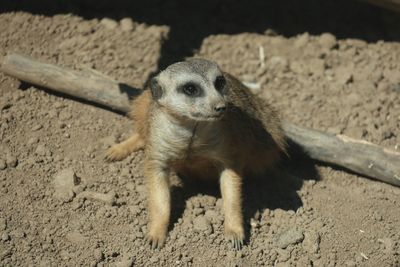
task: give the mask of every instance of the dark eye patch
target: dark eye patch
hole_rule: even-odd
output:
[[[214,85],[217,91],[221,92],[225,87],[226,83],[226,80],[224,76],[221,75],[217,77],[214,83]]]
[[[198,84],[191,82],[181,85],[178,89],[178,91],[190,97],[196,97],[201,96],[203,92],[201,87]]]

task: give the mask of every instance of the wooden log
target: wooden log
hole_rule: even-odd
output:
[[[118,111],[127,112],[129,107],[129,98],[134,95],[138,94],[140,90],[128,86],[124,84],[119,83],[112,79],[93,70],[89,71],[76,71],[67,69],[50,64],[42,63],[26,57],[16,54],[9,54],[5,59],[1,68],[3,72],[20,80],[72,96],[102,105]]]
[[[371,178],[394,185],[400,186],[400,153],[386,149],[365,141],[357,140],[341,135],[333,135],[314,130],[301,127],[285,122],[283,125],[287,139],[297,145],[312,159],[341,167]],[[141,90],[125,86],[122,88],[119,83],[97,72],[81,72],[70,70],[52,65],[38,62],[16,54],[7,55],[1,67],[3,72],[18,79],[59,92],[106,106],[118,111],[126,113],[129,109],[129,97],[137,94]]]
[[[322,162],[339,166],[360,174],[394,185],[400,186],[400,152],[393,151],[379,146],[363,140],[358,140],[342,135],[335,135],[324,133],[320,131],[304,128],[288,123],[284,123],[283,126],[286,136],[293,142],[299,145],[307,155],[311,158]]]

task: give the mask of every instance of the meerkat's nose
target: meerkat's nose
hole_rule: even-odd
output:
[[[226,105],[223,103],[219,104],[217,104],[214,108],[214,109],[216,112],[221,113],[225,111],[226,109]]]

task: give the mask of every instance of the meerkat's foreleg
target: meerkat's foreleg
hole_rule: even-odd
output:
[[[223,209],[225,220],[224,224],[225,232],[225,236],[231,241],[234,248],[238,250],[243,246],[244,235],[243,222],[242,210],[241,195],[241,184],[242,178],[239,173],[229,168],[222,171],[220,178],[220,183],[221,191],[223,202]]]
[[[116,144],[109,148],[106,153],[106,159],[109,161],[116,161],[121,160],[125,158],[131,153],[138,150],[143,148],[144,146],[144,141],[141,136],[137,133],[133,133],[128,139],[118,144]]]
[[[170,201],[169,173],[166,168],[162,166],[157,162],[146,161],[145,166],[145,176],[147,181],[148,193],[149,216],[148,233],[147,237],[153,249],[163,247],[167,233],[167,229],[169,224],[171,204]]]

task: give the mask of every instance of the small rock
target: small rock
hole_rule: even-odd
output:
[[[1,236],[1,240],[4,242],[8,241],[9,239],[10,241],[10,237],[8,233],[3,233]]]
[[[277,242],[276,241],[277,246],[283,249],[289,246],[290,245],[294,245],[303,241],[304,237],[303,232],[299,230],[293,229],[289,229],[289,230],[285,232],[279,236]]]
[[[104,18],[99,22],[103,25],[107,28],[107,29],[112,30],[116,28],[117,28],[118,24],[115,20],[108,18]]]
[[[127,258],[123,259],[120,261],[113,264],[112,266],[117,267],[130,267],[134,266],[134,257],[130,257],[132,258]]]
[[[345,134],[353,138],[360,139],[366,134],[366,130],[361,127],[353,126],[355,127],[351,127],[345,130]]]
[[[11,155],[7,155],[6,160],[6,162],[7,166],[15,168],[17,166],[18,162],[17,158],[15,156]]]
[[[351,68],[345,67],[340,67],[336,69],[335,74],[336,78],[339,83],[339,84],[344,85],[352,82],[353,81],[353,77]]]
[[[106,194],[89,191],[84,191],[77,196],[78,198],[82,198],[91,200],[98,201],[102,202],[111,206],[115,205],[116,201],[116,196],[114,192],[110,192]]]
[[[302,47],[304,46],[309,42],[310,38],[309,34],[307,33],[303,33],[303,34],[297,37],[294,43],[294,46],[300,48],[298,47]]]
[[[385,251],[384,252],[389,255],[393,253],[395,245],[395,244],[392,239],[388,238],[381,238],[383,239],[378,239],[378,242],[383,243],[385,247]]]
[[[176,243],[176,244],[178,247],[182,247],[186,245],[187,242],[185,237],[181,236],[182,237],[179,237]]]
[[[79,181],[75,174],[75,172],[71,169],[65,169],[56,174],[56,175],[54,179],[54,185],[55,191],[54,196],[59,199],[64,201],[67,202],[71,201],[75,195],[73,190],[74,186],[78,185]]]
[[[52,155],[51,151],[42,144],[39,144],[36,149],[35,152],[35,154],[42,156],[50,156]]]
[[[207,210],[205,213],[205,217],[211,221],[217,221],[219,218],[219,213],[214,210]]]
[[[325,70],[325,64],[324,60],[320,59],[312,59],[309,64],[310,71],[313,75],[322,76],[324,74]]]
[[[212,230],[212,228],[209,220],[204,216],[197,216],[193,221],[194,230],[198,232],[204,232],[207,234],[211,234]]]
[[[320,45],[324,48],[331,50],[333,48],[337,45],[337,41],[335,36],[329,33],[323,33],[318,40]]]
[[[277,249],[278,254],[279,256],[278,258],[281,263],[288,261],[290,258],[290,251],[282,249]]]
[[[0,159],[0,170],[2,170],[6,169],[7,165],[6,166],[6,161],[2,159]]]
[[[6,230],[7,226],[6,220],[4,218],[0,218],[0,231],[5,230]]]
[[[304,236],[303,247],[310,253],[317,253],[319,250],[320,241],[320,237],[319,233],[315,232],[305,232]]]
[[[134,24],[131,18],[124,18],[120,20],[120,24],[121,30],[126,31],[132,31],[134,28]]]
[[[34,144],[39,142],[39,138],[37,137],[32,137],[28,140],[27,144],[30,145]]]
[[[40,124],[36,124],[36,125],[32,127],[32,131],[36,131],[41,129],[43,126]]]
[[[67,110],[62,110],[59,114],[58,116],[61,121],[65,121],[70,119],[72,118],[72,114]]]
[[[101,249],[96,249],[93,254],[94,258],[96,262],[97,263],[101,262],[104,258],[103,251],[102,253]]]

